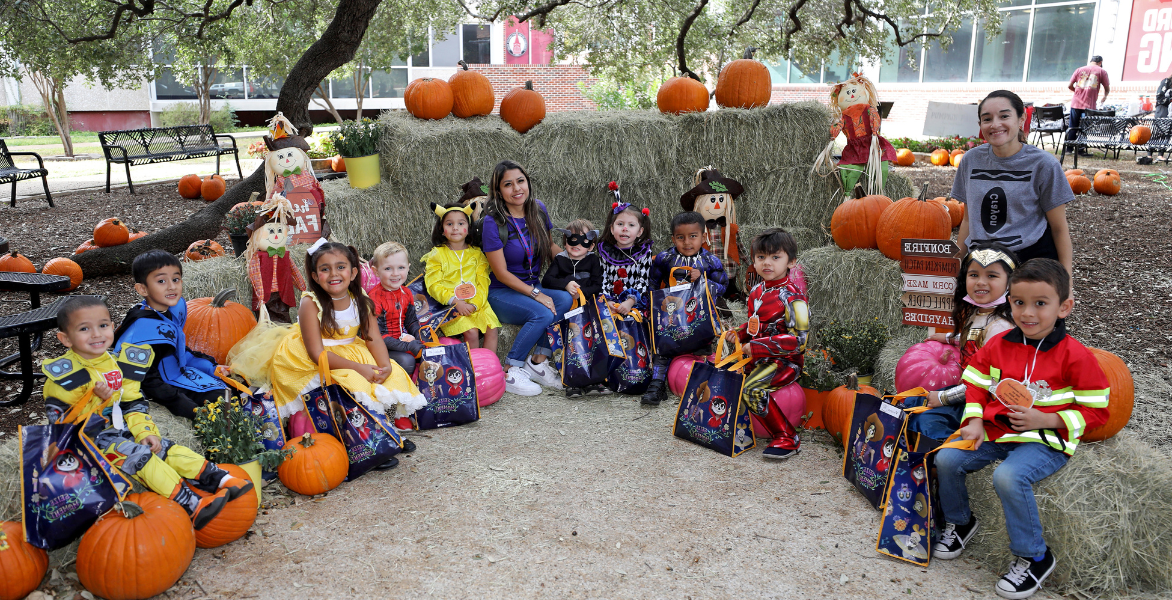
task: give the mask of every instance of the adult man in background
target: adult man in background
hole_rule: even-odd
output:
[[[1068,87],[1074,94],[1071,104],[1070,117],[1070,128],[1067,133],[1067,140],[1072,139],[1079,126],[1085,110],[1097,108],[1100,85],[1103,91],[1102,101],[1106,102],[1110,86],[1107,72],[1102,67],[1102,56],[1096,55],[1090,59],[1089,64],[1078,69],[1072,74]],[[1090,156],[1089,152],[1084,149],[1079,149],[1079,156]],[[1067,145],[1067,151],[1073,151],[1071,147]]]

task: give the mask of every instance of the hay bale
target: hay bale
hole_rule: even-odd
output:
[[[183,271],[184,295],[189,299],[214,296],[225,288],[236,288],[236,301],[248,306],[252,288],[247,275],[247,263],[243,256],[239,257],[224,256],[185,263]]]
[[[800,252],[797,259],[803,266],[809,288],[808,292],[812,322],[816,326],[830,319],[840,320],[853,319],[861,321],[877,318],[891,329],[899,327],[902,321],[900,296],[901,278],[900,262],[889,260],[876,250],[842,250],[834,246],[822,246]]]
[[[1130,421],[1123,431],[1133,433],[1137,437],[1166,453],[1172,449],[1172,440],[1163,433],[1172,430],[1172,412],[1167,411],[1167,404],[1172,395],[1172,386],[1167,382],[1172,381],[1172,370],[1165,368],[1162,373],[1160,368],[1144,367],[1130,362],[1129,366],[1133,375],[1135,387],[1135,407]]]
[[[1045,538],[1058,557],[1057,568],[1047,581],[1048,588],[1059,593],[1082,597],[1143,592],[1163,593],[1172,588],[1172,571],[1167,567],[1172,553],[1172,462],[1162,453],[1125,432],[1105,442],[1082,444],[1065,467],[1034,486]],[[973,512],[983,521],[969,552],[995,569],[1004,569],[1011,559],[1001,505],[991,482],[993,467],[970,475],[968,486]]]
[[[477,176],[487,182],[493,166],[503,159],[520,160],[522,155],[522,137],[496,115],[460,119],[452,116],[437,121],[418,119],[403,111],[384,111],[379,118],[382,131],[379,148],[384,180],[413,195],[429,190],[436,190],[449,195],[452,200],[458,198],[457,187]]]
[[[678,160],[684,167],[693,169],[706,165],[713,165],[729,176],[735,177],[733,166],[738,173],[767,172],[778,168],[804,166],[808,173],[818,155],[828,143],[831,118],[829,110],[819,102],[807,101],[772,105],[758,109],[723,109],[711,112],[692,113],[673,118],[678,134]]]
[[[520,156],[515,157],[538,182],[551,181],[569,182],[578,181],[592,182],[605,190],[606,182],[614,180],[624,187],[629,182],[667,182],[676,179],[681,167],[676,158],[676,128],[672,117],[655,110],[629,110],[625,111],[569,111],[552,113],[525,135]]]
[[[19,443],[17,436],[11,436],[4,443],[0,444],[0,520],[7,521],[21,521],[21,494]]]

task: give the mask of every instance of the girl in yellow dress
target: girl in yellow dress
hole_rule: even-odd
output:
[[[481,249],[470,244],[468,238],[471,231],[470,218],[473,208],[451,203],[442,207],[432,203],[431,207],[438,217],[432,235],[433,249],[420,259],[426,265],[425,278],[428,295],[440,302],[452,305],[459,316],[441,327],[444,335],[452,337],[462,334],[470,348],[479,348],[480,332],[484,332],[484,347],[496,353],[500,323],[488,302],[489,274],[490,268],[486,257]]]
[[[274,401],[283,419],[305,408],[300,395],[319,387],[318,359],[322,352],[326,352],[333,381],[347,390],[369,410],[395,418],[396,429],[411,430],[408,417],[427,402],[405,371],[390,360],[372,312],[372,303],[361,287],[358,255],[353,248],[332,241],[311,247],[306,263],[308,290],[303,293],[298,309],[298,326],[280,341],[273,355],[269,375]]]

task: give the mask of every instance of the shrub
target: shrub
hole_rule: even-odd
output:
[[[907,148],[914,152],[930,152],[937,149],[944,149],[950,152],[956,149],[967,151],[985,142],[978,137],[968,137],[954,136],[941,138],[932,138],[925,141],[914,140],[910,138],[894,138],[889,140],[895,148]]]
[[[0,135],[7,136],[56,136],[57,132],[49,116],[42,107],[19,105],[0,107]]]
[[[199,124],[199,110],[198,105],[192,102],[180,102],[171,105],[163,110],[160,116],[160,126],[169,127]],[[231,132],[236,130],[238,121],[234,110],[229,103],[225,102],[220,109],[212,112],[209,123],[217,133]]]
[[[600,79],[594,84],[589,86],[584,82],[578,82],[578,87],[584,96],[595,103],[599,110],[626,109],[651,109],[657,107],[656,98],[661,81],[653,81],[642,85],[638,84],[627,86],[622,86],[612,80]]]
[[[818,338],[828,352],[837,370],[849,372],[853,370],[860,375],[873,375],[875,361],[879,353],[890,337],[888,327],[876,318],[868,320],[857,321],[853,319],[839,320],[831,320],[818,331]]]

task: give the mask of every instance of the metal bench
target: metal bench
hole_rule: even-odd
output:
[[[1083,117],[1079,129],[1074,131],[1074,135],[1069,141],[1068,145],[1074,148],[1074,169],[1078,166],[1078,149],[1104,149],[1104,158],[1113,151],[1117,159],[1120,151],[1129,150],[1138,151],[1153,151],[1168,154],[1172,151],[1172,118],[1132,117]],[[1146,144],[1131,144],[1129,137],[1131,129],[1137,125],[1147,125],[1152,131],[1151,137]],[[1064,161],[1066,154],[1066,144],[1060,157],[1060,162]]]
[[[224,134],[216,134],[210,125],[171,127],[99,132],[99,138],[107,164],[106,193],[110,192],[111,164],[116,163],[124,164],[130,192],[135,194],[129,167],[141,165],[216,156],[216,173],[220,173],[220,156],[228,154],[234,155],[239,177],[243,179],[235,137]],[[220,139],[227,139],[231,146],[220,146]]]
[[[48,171],[44,168],[43,160],[38,153],[30,152],[10,152],[4,140],[0,138],[0,184],[11,183],[12,187],[10,207],[15,207],[16,201],[16,185],[18,181],[33,179],[38,177],[42,178],[46,198],[50,207],[54,206],[47,182]],[[24,169],[16,167],[12,159],[13,156],[33,156],[37,161],[40,167],[33,169]]]

